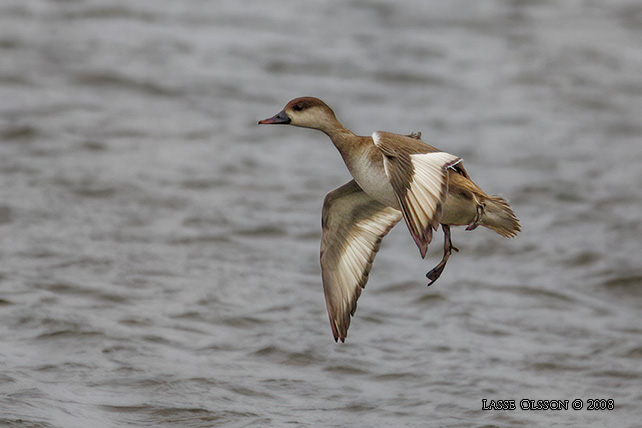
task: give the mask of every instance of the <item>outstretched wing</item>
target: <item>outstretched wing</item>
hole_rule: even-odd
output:
[[[448,169],[461,162],[460,158],[447,153],[438,151],[434,148],[420,141],[396,134],[377,131],[372,136],[374,143],[384,155],[384,167],[387,175],[395,192],[408,228],[420,251],[422,257],[425,257],[428,245],[432,238],[432,231],[437,229],[442,215],[442,206],[447,191],[448,175]]]
[[[367,281],[374,258],[380,247],[382,239],[401,218],[402,214],[396,209],[383,205],[369,196],[353,180],[327,194],[325,199],[322,214],[323,235],[321,245],[321,265],[325,297],[331,325],[335,340],[345,340],[350,322],[350,316],[354,314],[358,298]]]

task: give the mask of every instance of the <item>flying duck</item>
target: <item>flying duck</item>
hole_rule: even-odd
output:
[[[322,211],[321,267],[326,304],[335,341],[344,341],[362,289],[366,284],[373,261],[385,235],[403,218],[423,259],[434,232],[441,225],[444,235],[444,252],[441,262],[426,275],[431,286],[440,276],[453,250],[458,251],[451,243],[450,226],[467,226],[465,230],[473,230],[481,225],[490,229],[505,237],[514,237],[520,230],[520,224],[506,200],[501,197],[487,195],[471,180],[463,165],[462,159],[433,147],[420,140],[420,134],[403,135],[378,131],[369,136],[358,136],[347,129],[338,121],[332,109],[321,100],[313,97],[301,97],[291,101],[273,117],[259,121],[259,124],[285,124],[319,130],[328,135],[340,153],[353,179],[326,195]]]

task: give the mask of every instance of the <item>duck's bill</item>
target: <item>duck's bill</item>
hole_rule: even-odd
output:
[[[291,120],[287,114],[283,111],[281,111],[276,115],[270,118],[262,120],[257,123],[261,124],[288,124],[292,121]]]

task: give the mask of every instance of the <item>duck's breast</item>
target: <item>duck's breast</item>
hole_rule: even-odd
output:
[[[377,150],[365,150],[358,153],[347,162],[348,169],[357,183],[363,190],[367,194],[374,199],[388,206],[400,209],[397,197],[384,168],[383,159],[383,155]]]

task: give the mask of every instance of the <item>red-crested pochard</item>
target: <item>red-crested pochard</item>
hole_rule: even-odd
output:
[[[302,97],[290,101],[281,112],[270,118],[262,120],[258,124],[285,124],[320,130],[330,137],[354,179],[329,193],[325,198],[322,215],[321,269],[328,313],[335,340],[345,341],[351,317],[355,313],[357,300],[366,283],[375,256],[383,238],[399,220],[403,217],[423,259],[434,232],[441,225],[445,235],[444,254],[439,264],[426,275],[432,285],[443,271],[452,250],[458,251],[451,243],[450,226],[467,226],[466,230],[472,230],[480,225],[490,229],[505,237],[514,237],[520,230],[520,224],[506,200],[498,196],[488,196],[472,181],[464,168],[461,158],[441,151],[421,141],[416,133],[408,136],[378,131],[369,136],[358,136],[347,129],[337,120],[332,109],[319,99],[311,97]]]

